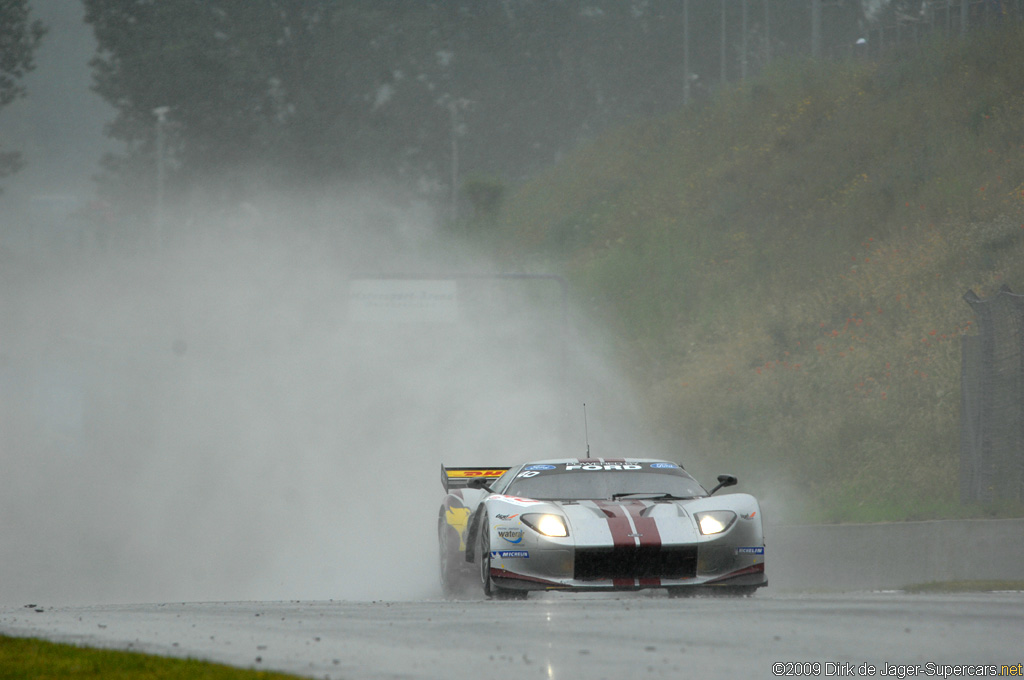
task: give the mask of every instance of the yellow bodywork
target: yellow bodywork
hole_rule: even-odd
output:
[[[446,511],[446,522],[458,532],[460,543],[460,551],[466,551],[465,537],[466,529],[470,513],[469,508],[448,508]]]

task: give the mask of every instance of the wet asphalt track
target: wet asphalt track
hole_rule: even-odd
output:
[[[749,599],[690,598],[672,600],[658,593],[621,595],[541,595],[524,602],[473,601],[351,602],[262,602],[137,605],[0,607],[0,633],[184,657],[196,657],[243,667],[279,670],[316,678],[382,679],[545,678],[771,678],[781,669],[793,677],[865,677],[863,664],[874,664],[876,677],[940,677],[952,670],[941,665],[987,664],[1014,665],[1024,662],[1024,592],[944,595],[911,595],[900,593],[861,593],[837,595],[777,595],[764,591]],[[819,664],[773,668],[773,663]]]

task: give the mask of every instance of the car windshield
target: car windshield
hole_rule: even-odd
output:
[[[531,476],[517,476],[507,487],[505,494],[540,500],[569,500],[608,499],[636,494],[638,498],[662,495],[685,498],[706,496],[707,492],[699,483],[679,467],[665,470],[553,470]]]

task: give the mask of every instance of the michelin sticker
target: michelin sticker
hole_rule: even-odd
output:
[[[736,547],[736,554],[764,555],[764,547]]]
[[[528,551],[491,551],[491,557],[504,559],[507,558],[529,558],[529,554]]]

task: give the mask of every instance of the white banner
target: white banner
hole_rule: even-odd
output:
[[[435,279],[359,279],[351,281],[349,291],[349,320],[358,322],[451,323],[459,320],[457,281],[453,280]]]

